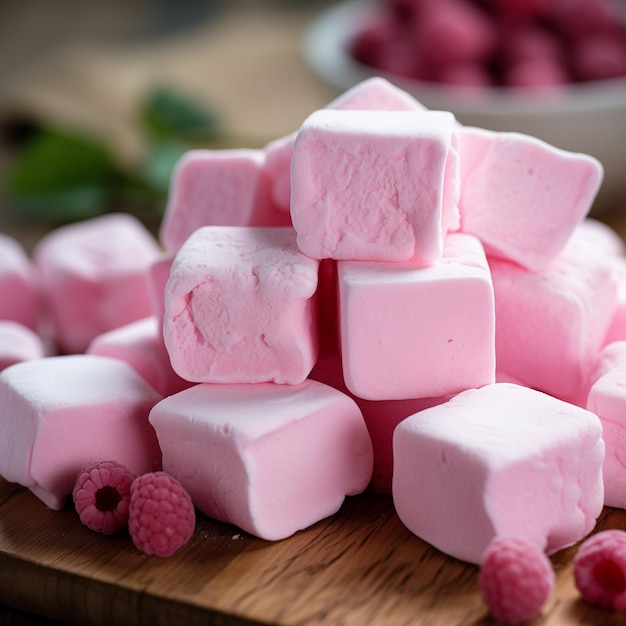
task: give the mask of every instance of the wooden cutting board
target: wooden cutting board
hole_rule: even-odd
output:
[[[83,527],[71,505],[61,512],[51,511],[25,489],[0,480],[0,603],[62,621],[81,624],[106,625],[168,624],[234,626],[258,624],[346,626],[475,626],[493,624],[481,600],[477,585],[478,568],[449,558],[412,535],[397,518],[390,497],[366,494],[348,499],[338,514],[281,542],[259,540],[230,526],[199,516],[194,538],[175,555],[166,559],[142,555],[133,545],[127,533],[107,537]],[[556,591],[541,617],[531,623],[546,626],[592,625],[603,626],[615,625],[618,614],[596,608],[581,601],[573,583],[571,563],[576,546],[552,557],[557,579]],[[626,528],[626,511],[606,508],[599,519],[598,528]]]

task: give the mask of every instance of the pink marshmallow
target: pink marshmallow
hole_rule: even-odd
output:
[[[151,315],[151,300],[148,275],[150,266],[162,253],[149,231],[135,218],[128,214],[120,213],[106,215],[59,228],[43,237],[34,248],[34,258],[41,275],[44,295],[50,310],[54,338],[62,351],[70,353],[83,352],[93,337],[109,330]]]
[[[0,320],[0,371],[16,363],[42,358],[46,355],[46,347],[40,336],[28,327],[11,320]]]
[[[361,82],[344,92],[325,107],[330,109],[351,110],[426,110],[424,106],[408,93],[381,77],[372,77]],[[265,167],[272,179],[272,197],[275,203],[284,210],[289,211],[291,194],[291,183],[290,170],[297,131],[275,140],[266,145],[264,149],[266,156]]]
[[[451,113],[434,111],[362,111],[318,110],[306,119],[297,136],[292,163],[292,183],[291,212],[293,224],[298,234],[298,245],[305,254],[320,259],[390,261],[404,261],[415,258],[431,263],[441,257],[444,235],[455,223],[458,176],[455,143],[455,120]]]
[[[39,278],[36,268],[24,249],[18,241],[7,235],[0,233],[0,293],[4,295],[0,299],[0,319],[18,322],[33,330],[37,329],[40,316],[40,305]]]
[[[563,151],[536,138],[516,133],[504,133],[463,126],[459,131],[459,145],[461,169],[461,191],[459,205],[461,216],[461,230],[475,235],[481,239],[488,254],[509,259],[531,270],[541,270],[561,251],[575,228],[588,214],[602,179],[603,171],[599,162],[591,156]]]
[[[626,256],[626,247],[624,242],[620,235],[611,227],[607,224],[594,218],[586,218],[578,225],[572,235],[572,237],[584,239],[605,253],[619,258]]]
[[[614,271],[618,286],[616,305],[603,341],[603,345],[608,345],[616,341],[626,340],[626,258],[620,257],[613,258]]]
[[[226,150],[189,150],[179,161],[173,174],[168,202],[161,225],[159,236],[165,248],[173,252],[177,251],[188,237],[198,228],[209,225],[246,226],[282,226],[291,225],[288,213],[277,209],[271,199],[270,179],[264,166],[266,156],[262,150],[244,149]]]
[[[341,346],[345,382],[350,391],[359,397],[370,400],[395,400],[443,396],[459,392],[467,388],[492,383],[495,379],[495,315],[493,290],[488,265],[480,242],[472,236],[452,233],[447,237],[444,255],[438,263],[426,266],[409,263],[401,264],[343,261],[338,263],[340,296]]]
[[[290,172],[295,140],[298,132],[294,132],[290,134],[272,141],[264,147],[266,157],[265,162],[265,169],[271,179],[271,193],[272,199],[277,206],[284,211],[289,212],[291,193],[291,185]]]
[[[340,355],[324,354],[318,360],[309,378],[331,386],[348,395],[354,400],[361,411],[372,443],[373,453],[373,464],[372,477],[368,488],[373,492],[391,495],[393,467],[393,450],[392,445],[393,433],[397,425],[403,420],[413,414],[446,401],[449,397],[396,400],[368,401],[351,394],[345,385],[343,379]]]
[[[626,509],[626,393],[623,382],[626,378],[626,341],[620,341],[609,346],[596,365],[592,378],[592,384],[587,397],[586,408],[599,416],[602,424],[606,453],[603,468],[605,494],[604,503],[608,506]]]
[[[164,294],[165,288],[170,275],[171,269],[175,255],[174,253],[169,253],[164,255],[151,264],[148,275],[151,300],[151,307],[152,313],[157,319],[161,328],[163,325],[164,315],[165,311]]]
[[[372,472],[372,447],[360,411],[350,398],[336,390],[315,381],[308,380],[298,385],[276,385],[269,382],[252,385],[198,385],[165,399],[155,406],[150,416],[163,450],[163,468],[184,485],[196,506],[208,516],[233,524],[252,534],[267,540],[283,539],[338,511],[346,495],[358,494],[366,488]]]
[[[603,342],[617,303],[617,287],[611,258],[582,238],[572,237],[562,252],[541,272],[531,272],[513,263],[493,258],[489,259],[495,294],[496,310],[496,358],[499,371],[514,377],[525,384],[565,400],[578,403],[586,375]]]
[[[384,78],[380,77],[372,77],[362,81],[356,85],[345,91],[324,108],[340,110],[376,110],[399,111],[403,110],[412,111],[427,111],[426,107],[413,96]]]
[[[79,472],[94,461],[116,460],[137,474],[159,469],[161,456],[155,433],[148,421],[149,410],[162,398],[128,364],[116,359],[86,355],[69,355],[27,361],[11,366],[0,373],[0,429],[4,435],[0,439],[0,473],[7,481],[18,483],[28,488],[50,508],[60,510],[70,495]]]
[[[297,249],[295,231],[291,228],[204,227],[196,231],[185,243],[176,255],[165,291],[164,339],[174,370],[184,379],[195,382],[230,383],[254,383],[259,382],[300,383],[307,377],[317,358],[319,337],[315,294],[318,283],[318,261],[305,256]]]
[[[151,316],[101,334],[92,340],[86,350],[86,354],[91,354],[115,358],[125,361],[157,391],[164,396],[170,395],[186,388],[193,384],[180,378],[173,370],[169,358],[163,339],[162,326],[155,316]]]
[[[593,413],[529,388],[504,383],[462,392],[446,403],[427,409],[401,422],[394,433],[393,501],[400,519],[413,533],[450,556],[478,564],[484,551],[495,536],[509,536],[524,539],[550,554],[577,542],[593,529],[603,505],[602,467],[604,451],[600,421]]]
[[[598,352],[592,365],[589,369],[587,379],[589,388],[603,376],[611,371],[616,369],[626,371],[626,340],[620,340],[607,345]]]
[[[319,315],[320,341],[320,353],[325,353],[338,354],[340,345],[339,338],[339,329],[340,323],[339,319],[338,300],[337,262],[329,259],[320,260],[318,289]]]

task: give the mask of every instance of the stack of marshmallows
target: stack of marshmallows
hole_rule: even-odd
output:
[[[299,130],[260,149],[190,150],[177,165],[158,241],[128,214],[111,214],[53,230],[36,245],[30,259],[11,238],[0,239],[0,364],[0,475],[26,487],[51,508],[62,508],[81,468],[111,458],[138,474],[161,468],[182,482],[200,511],[267,540],[280,540],[338,511],[345,497],[369,489],[392,495],[399,518],[412,532],[449,555],[477,564],[494,536],[517,536],[549,554],[577,542],[593,529],[603,504],[626,508],[626,386],[626,257],[617,233],[587,216],[602,180],[602,166],[591,156],[566,152],[532,137],[462,126],[450,112],[432,111],[382,78],[363,81],[306,119]]]

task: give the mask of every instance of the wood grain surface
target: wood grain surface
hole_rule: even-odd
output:
[[[136,549],[127,533],[107,537],[83,527],[71,505],[59,513],[48,509],[27,490],[0,480],[0,603],[67,623],[103,625],[172,624],[238,626],[255,624],[347,626],[473,626],[493,624],[480,598],[477,583],[478,567],[448,558],[410,533],[397,519],[390,497],[367,494],[349,498],[336,515],[277,543],[264,541],[200,515],[192,541],[170,558],[147,557]],[[593,607],[581,600],[574,586],[571,565],[575,546],[552,556],[557,581],[555,593],[541,616],[530,623],[545,626],[615,626],[621,615]],[[626,528],[626,511],[605,508],[596,528]]]

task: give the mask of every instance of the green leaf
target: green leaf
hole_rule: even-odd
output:
[[[179,160],[189,149],[189,145],[173,139],[156,139],[149,145],[145,160],[141,168],[140,175],[143,181],[151,188],[160,193],[164,194],[168,192],[170,186],[172,173],[175,166]]]
[[[15,195],[38,194],[106,183],[118,174],[112,158],[106,149],[97,142],[75,134],[52,130],[44,130],[33,139],[19,155],[8,175],[8,191]]]
[[[155,137],[170,137],[193,141],[201,141],[214,138],[218,130],[218,121],[215,115],[210,111],[170,88],[158,87],[150,93],[140,112],[141,121],[149,133]]]
[[[43,130],[16,157],[9,171],[5,182],[8,195],[27,215],[59,221],[72,221],[92,216],[105,211],[108,199],[108,187],[121,176],[111,156],[105,148],[95,141],[72,133],[55,130]]]
[[[84,186],[66,190],[52,191],[40,194],[23,194],[16,199],[19,211],[18,217],[22,220],[43,220],[58,223],[67,223],[87,219],[104,213],[109,208],[109,194],[106,188],[95,186]]]

